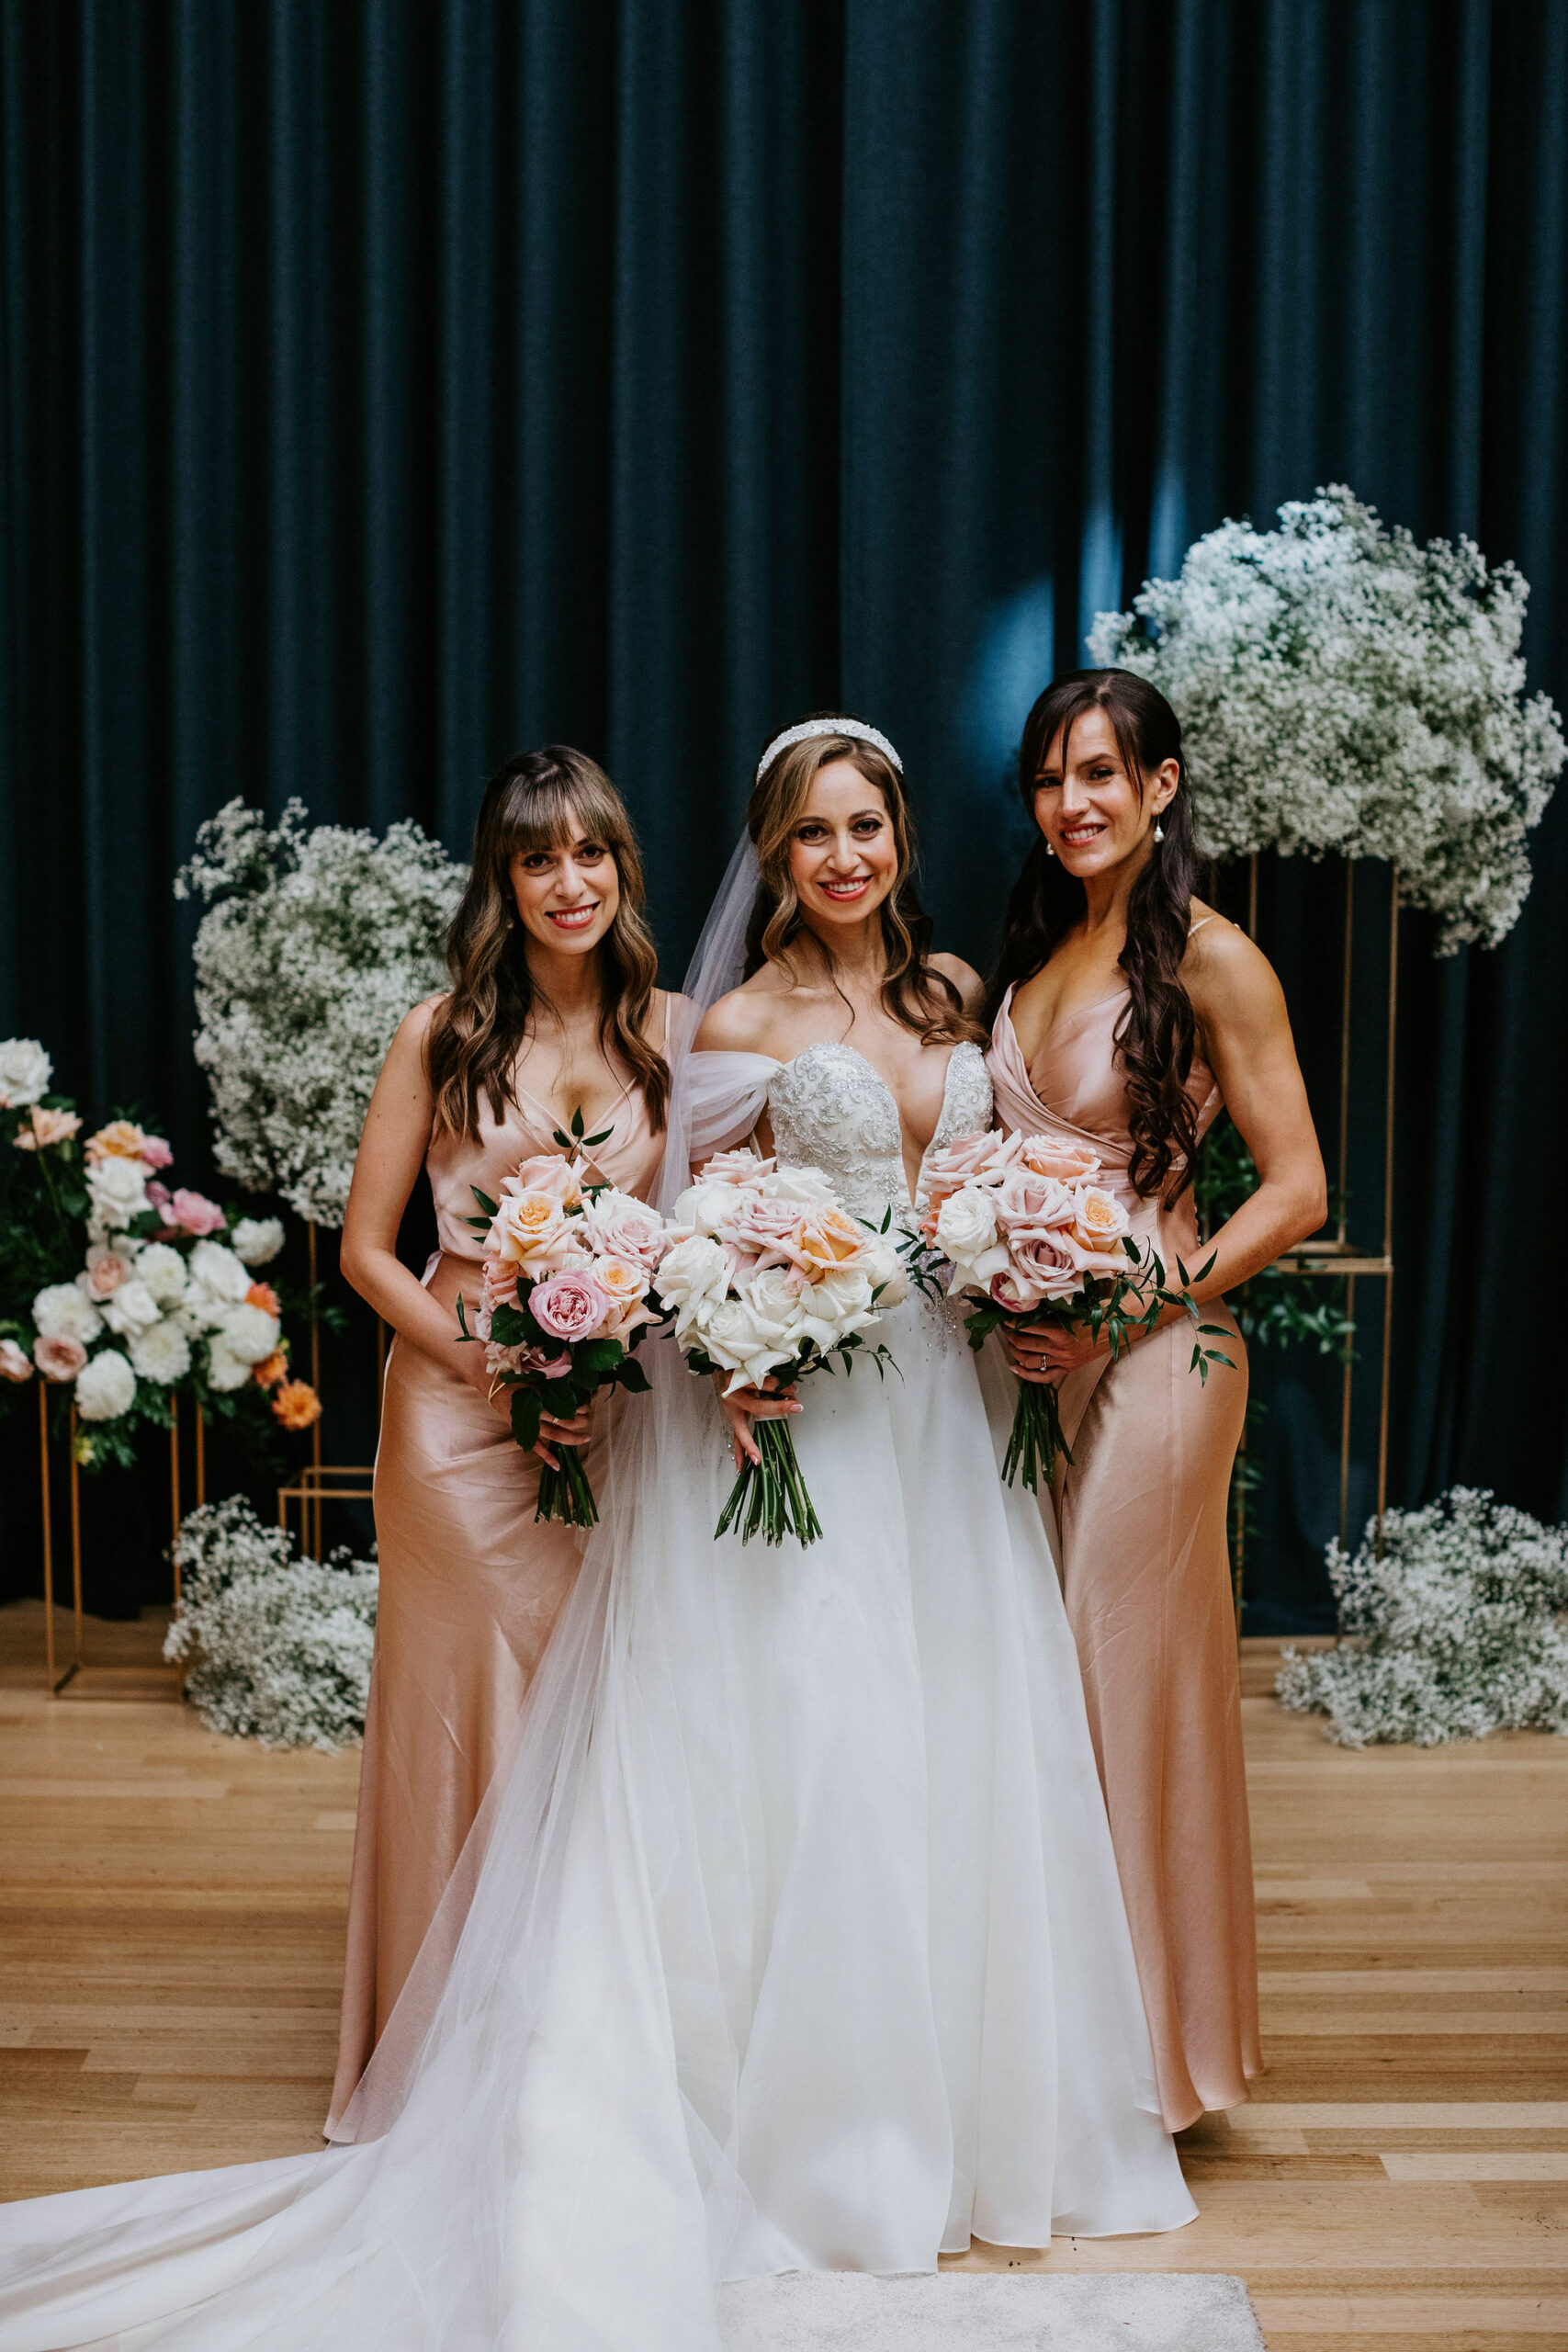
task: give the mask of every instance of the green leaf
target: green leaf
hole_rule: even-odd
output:
[[[491,1337],[495,1345],[506,1347],[521,1346],[528,1343],[528,1318],[517,1308],[503,1303],[495,1306],[491,1312]]]
[[[539,1390],[525,1386],[517,1386],[512,1391],[511,1421],[514,1440],[525,1450],[531,1450],[537,1442],[544,1408],[544,1399]]]
[[[601,1337],[594,1337],[578,1344],[574,1353],[574,1363],[579,1372],[596,1375],[613,1371],[624,1359],[626,1351],[620,1340]]]
[[[619,1385],[628,1393],[642,1394],[649,1391],[650,1384],[646,1370],[636,1359],[628,1355],[616,1369],[615,1376]]]
[[[472,1185],[470,1189],[480,1207],[485,1213],[487,1220],[493,1219],[498,1212],[498,1204],[476,1185]]]
[[[592,1149],[610,1139],[615,1131],[613,1126],[583,1138],[583,1146],[584,1149]]]

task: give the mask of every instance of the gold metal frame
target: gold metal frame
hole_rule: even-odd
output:
[[[1376,1500],[1376,1553],[1382,1557],[1386,1504],[1392,1357],[1393,1223],[1399,932],[1399,868],[1391,864],[1384,1068],[1384,1148],[1381,1252],[1364,1250],[1349,1237],[1347,1194],[1351,1050],[1355,861],[1346,860],[1345,882],[1337,1159],[1338,1200],[1335,1233],[1328,1238],[1310,1239],[1277,1261],[1282,1271],[1346,1282],[1348,1317],[1354,1318],[1357,1281],[1378,1281],[1383,1285]],[[1340,1423],[1338,1529],[1340,1544],[1347,1543],[1354,1363],[1348,1354],[1342,1373]],[[1256,940],[1258,927],[1258,859],[1255,853],[1248,862],[1248,933]],[[1238,1539],[1232,1553],[1235,1599],[1239,1625],[1244,1543]]]
[[[86,1656],[82,1568],[80,1470],[76,1453],[77,1413],[73,1400],[68,1425],[72,1577],[72,1650],[70,1661],[61,1673],[55,1636],[54,1565],[47,1384],[39,1382],[40,1497],[45,1617],[46,1679],[52,1696],[88,1700],[123,1698],[122,1682],[133,1679],[141,1686],[134,1696],[146,1699],[148,1676],[163,1680],[161,1668],[118,1662],[94,1664]],[[178,1393],[171,1395],[169,1442],[172,1540],[177,1541],[182,1520]],[[205,1502],[205,1420],[199,1406],[196,1408],[195,1453],[196,1506]],[[174,1666],[167,1670],[168,1696],[177,1703],[184,1696],[184,1669]],[[176,1607],[181,1595],[178,1559],[174,1560],[174,1596]],[[78,1682],[88,1672],[92,1677],[92,1688]]]
[[[314,1463],[302,1470],[297,1481],[277,1488],[278,1526],[288,1532],[289,1525],[289,1505],[299,1503],[300,1548],[318,1559],[322,1556],[322,1510],[328,1503],[373,1499],[373,1465],[324,1465]],[[365,1483],[351,1487],[335,1486],[328,1482],[355,1478]]]

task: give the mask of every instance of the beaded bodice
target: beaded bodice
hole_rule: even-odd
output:
[[[886,1082],[863,1055],[841,1043],[823,1042],[809,1046],[777,1070],[767,1090],[774,1151],[781,1162],[817,1166],[829,1178],[847,1209],[859,1217],[879,1219],[889,1204],[901,1217],[924,1196],[924,1161],[914,1204],[909,1201],[897,1104]],[[953,1049],[947,1068],[942,1113],[924,1158],[960,1136],[987,1129],[993,1117],[991,1084],[980,1047],[963,1042]]]

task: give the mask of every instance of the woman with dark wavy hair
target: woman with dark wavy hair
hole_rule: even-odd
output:
[[[477,817],[471,877],[448,934],[452,989],[414,1008],[397,1032],[369,1106],[343,1233],[343,1272],[398,1334],[388,1362],[374,1491],[381,1588],[355,1841],[334,2119],[351,2095],[397,1998],[490,1781],[581,1557],[582,1537],[560,1523],[535,1524],[539,1464],[512,1440],[505,1391],[491,1402],[481,1348],[460,1341],[455,1300],[477,1301],[479,1268],[473,1186],[496,1198],[503,1180],[581,1110],[588,1134],[611,1130],[592,1156],[600,1172],[624,1191],[645,1194],[660,1167],[670,1075],[663,1051],[669,1012],[643,909],[641,863],[626,808],[606,775],[581,751],[552,745],[511,758],[489,782]],[[420,1282],[397,1258],[398,1230],[423,1163],[431,1182],[441,1248]],[[543,1422],[537,1454],[588,1442],[587,1416]]]
[[[995,1020],[989,1066],[1001,1122],[1091,1148],[1141,1234],[1155,1239],[1168,1266],[1212,1264],[1193,1294],[1229,1335],[1205,1385],[1189,1371],[1190,1329],[1176,1309],[1116,1363],[1086,1332],[1019,1333],[1005,1343],[1017,1376],[1057,1383],[1072,1462],[1061,1470],[1057,1499],[1064,1582],[1149,2022],[1164,2120],[1171,2131],[1246,2099],[1259,2061],[1251,1865],[1226,1534],[1229,1483],[1247,1397],[1246,1351],[1223,1296],[1315,1229],[1327,1213],[1324,1170],[1279,983],[1246,934],[1195,899],[1192,819],[1178,718],[1161,694],[1134,673],[1081,671],[1055,681],[1029,713],[1020,753],[1019,790],[1040,833],[1010,898],[989,1009]],[[1258,1166],[1259,1189],[1200,1250],[1190,1182],[1198,1143],[1222,1107],[1229,1112]]]

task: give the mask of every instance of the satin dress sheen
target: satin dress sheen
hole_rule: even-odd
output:
[[[490,1782],[516,1727],[524,1694],[581,1561],[582,1535],[558,1523],[535,1524],[540,1462],[520,1450],[496,1409],[455,1373],[400,1337],[388,1360],[373,1495],[381,1579],[354,1854],[339,2055],[328,2130],[336,2124],[393,2009]],[[477,1137],[436,1134],[426,1157],[442,1247],[426,1270],[425,1287],[454,1314],[459,1291],[472,1309],[480,1287],[479,1237],[464,1221],[477,1213],[475,1185],[493,1198],[525,1157],[555,1150],[556,1114],[515,1086],[516,1101],[499,1123],[485,1103]],[[612,1135],[592,1155],[599,1173],[624,1191],[646,1195],[660,1168],[663,1137],[651,1132],[641,1090],[629,1084],[614,1108]],[[607,1411],[602,1411],[586,1466],[597,1495],[604,1469]]]
[[[1061,1384],[1063,1423],[1073,1455],[1058,1494],[1064,1595],[1080,1658],[1088,1707],[1153,2044],[1162,2114],[1170,2131],[1248,2099],[1247,2081],[1260,2074],[1252,1878],[1235,1637],[1228,1565],[1227,1496],[1247,1402],[1246,1349],[1227,1306],[1211,1301],[1203,1319],[1228,1328],[1221,1347],[1236,1367],[1212,1366],[1206,1385],[1189,1368],[1192,1340],[1186,1323],[1164,1327],[1113,1366],[1103,1355]],[[998,1118],[1006,1128],[1089,1142],[1141,1236],[1153,1234],[1173,1280],[1178,1257],[1192,1270],[1201,1261],[1190,1188],[1171,1211],[1132,1191],[1127,1098],[1113,1038],[1126,991],[1058,1019],[1030,1070],[1010,1022],[1010,989],[998,1012],[988,1060]],[[1197,1062],[1189,1083],[1201,1135],[1223,1105],[1212,1072]]]

